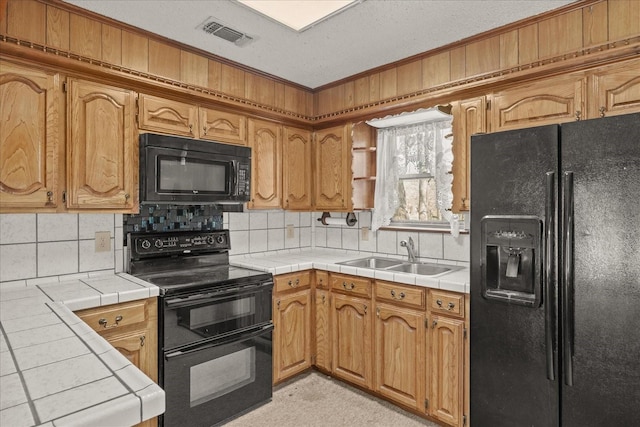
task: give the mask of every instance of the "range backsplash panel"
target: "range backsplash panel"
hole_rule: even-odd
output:
[[[223,228],[223,215],[222,210],[213,205],[141,205],[139,214],[127,214],[123,215],[123,229],[125,241],[127,233],[134,232],[156,232],[178,230],[219,230]]]

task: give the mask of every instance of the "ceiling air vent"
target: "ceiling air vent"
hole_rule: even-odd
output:
[[[253,37],[229,27],[212,17],[210,17],[197,27],[209,34],[214,35],[239,46],[244,46],[253,40]]]

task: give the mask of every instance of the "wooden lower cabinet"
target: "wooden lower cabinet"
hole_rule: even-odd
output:
[[[331,359],[332,355],[330,315],[331,315],[331,295],[329,291],[324,289],[316,289],[314,296],[315,322],[315,330],[314,351],[312,361],[316,367],[326,372],[331,372],[332,368]]]
[[[429,413],[432,417],[452,426],[463,426],[464,417],[463,412],[464,400],[464,343],[463,338],[465,326],[464,320],[437,315],[433,315],[430,337],[431,345],[430,376],[431,388],[430,392]]]
[[[376,308],[375,327],[375,390],[384,396],[407,407],[420,411],[425,409],[426,378],[425,369],[426,338],[425,327],[425,312],[410,310],[387,304],[378,304]]]
[[[332,371],[333,375],[365,388],[372,388],[372,334],[371,301],[367,299],[334,293],[332,304],[332,342],[333,346]]]
[[[144,299],[78,311],[74,313],[105,339],[131,362],[155,382],[157,382],[158,367],[157,362],[157,298]],[[157,425],[157,419],[153,418],[139,424],[138,426],[151,427]]]
[[[273,315],[274,328],[273,341],[273,383],[281,382],[311,367],[311,342],[312,328],[311,315],[312,311],[310,279],[312,272],[307,271],[303,272],[275,276],[275,285]]]

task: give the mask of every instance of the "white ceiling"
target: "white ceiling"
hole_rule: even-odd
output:
[[[485,31],[560,7],[575,0],[366,0],[300,33],[273,21],[233,0],[64,0],[80,7],[183,43],[309,88],[315,88],[367,70],[427,51]],[[254,40],[241,47],[195,28],[210,16],[230,27],[251,36]]]

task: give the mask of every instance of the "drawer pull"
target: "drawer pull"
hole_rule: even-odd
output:
[[[347,283],[343,281],[342,285],[345,290],[353,290],[355,288],[355,284],[353,282],[348,285],[347,284]]]
[[[123,320],[123,315],[119,315],[115,317],[115,324],[114,324],[110,326],[109,327],[107,319],[101,317],[98,321],[99,325],[106,329],[109,328],[117,327],[119,323]]]
[[[288,285],[291,287],[297,287],[299,284],[299,278],[294,281],[296,282],[294,282],[291,280],[288,281]]]
[[[404,292],[400,292],[400,293],[397,297],[394,290],[392,290],[390,291],[392,298],[399,300],[401,300],[405,298],[405,296]]]
[[[452,310],[455,308],[455,304],[453,302],[449,302],[447,306],[447,310],[451,311]],[[439,299],[437,301],[436,299],[436,304],[441,308],[443,308],[443,301]]]

